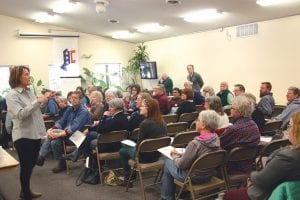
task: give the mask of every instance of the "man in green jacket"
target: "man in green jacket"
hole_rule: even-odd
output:
[[[173,86],[173,82],[171,78],[165,73],[163,73],[160,80],[159,79],[159,84],[163,84],[165,88],[166,94],[168,96],[172,95]]]

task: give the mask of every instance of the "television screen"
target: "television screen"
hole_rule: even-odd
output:
[[[140,69],[141,79],[157,79],[157,71],[156,62],[141,62],[140,65]]]

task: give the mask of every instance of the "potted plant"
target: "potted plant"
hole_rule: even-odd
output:
[[[143,62],[147,61],[149,58],[148,52],[146,50],[147,46],[142,43],[140,45],[139,43],[133,51],[132,55],[129,60],[128,63],[128,67],[127,65],[124,69],[123,67],[123,73],[126,77],[127,81],[127,83],[137,83],[139,79],[138,77],[140,70],[140,63]]]

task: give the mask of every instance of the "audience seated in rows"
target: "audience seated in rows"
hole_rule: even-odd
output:
[[[80,86],[79,85],[76,89],[76,91],[80,92],[83,96],[82,100],[82,104],[86,107],[90,107],[90,99],[89,98],[85,93],[82,87]]]
[[[289,126],[288,131],[288,136],[290,141],[292,145],[284,148],[281,148],[271,154],[269,158],[265,167],[260,171],[252,172],[246,188],[242,188],[237,190],[232,190],[228,192],[224,195],[224,200],[239,199],[247,199],[256,200],[267,199],[275,188],[282,183],[290,181],[300,181],[300,111],[292,115]],[[293,199],[292,196],[288,196],[287,200],[289,198]]]
[[[240,95],[235,97],[231,108],[231,114],[235,119],[234,123],[226,129],[220,137],[221,147],[226,150],[230,150],[235,147],[244,146],[248,146],[246,147],[258,145],[260,141],[260,132],[255,122],[251,118],[251,113],[253,112],[254,106],[253,102],[248,98],[244,95]],[[234,163],[234,165],[228,164],[229,173],[243,172],[244,173],[250,172],[252,169],[252,161],[245,161],[238,164]]]
[[[219,96],[221,100],[223,108],[224,108],[224,110],[226,109],[230,109],[232,104],[233,99],[233,95],[232,93],[228,88],[228,82],[224,81],[220,83],[220,90],[217,94],[217,96]]]
[[[59,113],[59,110],[58,105],[55,99],[55,95],[56,96],[54,91],[48,90],[47,90],[44,95],[49,98],[45,113],[43,115],[44,118],[46,119],[50,117],[53,117]]]
[[[166,125],[162,118],[157,100],[153,99],[144,99],[140,108],[140,113],[145,119],[140,125],[140,130],[138,139],[135,147],[131,147],[124,144],[120,151],[119,150],[121,163],[125,173],[125,180],[128,181],[130,173],[130,168],[128,164],[128,160],[134,158],[137,149],[139,145],[143,140],[148,139],[152,139],[161,137],[166,136],[167,130]],[[141,163],[148,163],[157,161],[161,153],[155,152],[153,153],[144,153],[139,157]]]
[[[224,113],[223,107],[221,101],[221,99],[217,96],[210,96],[205,99],[205,103],[204,106],[206,110],[213,110],[217,112],[219,116],[219,120],[218,129],[222,129],[229,126],[229,119],[225,112]]]
[[[73,152],[67,155],[66,159],[69,159],[73,161],[77,161],[82,151],[85,156],[91,155],[92,151],[96,148],[97,142],[97,138],[98,134],[108,134],[112,131],[127,130],[129,129],[129,125],[128,120],[124,112],[124,105],[122,99],[118,98],[114,98],[108,102],[109,107],[109,111],[105,111],[102,120],[97,124],[87,129],[83,132],[86,136],[85,140],[81,145],[79,149],[77,149]],[[112,143],[102,144],[100,147],[100,152],[113,152],[118,151],[121,147],[120,141],[116,143]]]
[[[161,77],[158,83],[161,84],[163,84],[165,88],[166,92],[167,97],[168,96],[172,95],[173,87],[173,82],[171,78],[165,73],[162,73]]]
[[[178,105],[178,110],[177,108],[176,114],[177,114],[179,118],[179,116],[184,113],[188,113],[195,112],[196,110],[196,106],[193,100],[194,96],[194,92],[190,89],[185,88],[185,89],[182,90],[181,100],[182,100]]]
[[[55,158],[58,162],[56,167],[52,169],[53,173],[57,173],[66,170],[66,165],[65,161],[62,156],[63,152],[63,146],[62,142],[71,135],[78,130],[82,129],[84,125],[91,124],[90,116],[88,112],[82,104],[82,100],[83,96],[81,92],[76,91],[72,93],[71,103],[72,101],[72,106],[67,109],[62,117],[56,122],[54,126],[47,131],[47,137],[40,150],[39,155],[37,162],[37,165],[42,166],[47,155],[52,151]],[[56,129],[61,129],[62,131],[57,134]]]
[[[299,95],[300,97],[300,92],[299,88],[295,87],[289,87],[286,95],[287,101],[288,101],[287,106],[282,112],[282,113],[277,116],[274,117],[273,120],[282,120],[283,122],[281,129],[286,129],[288,123],[292,114],[295,112],[296,112],[300,111],[300,100]]]
[[[59,110],[58,115],[59,119],[63,116],[65,112],[70,106],[69,104],[68,106],[68,102],[67,99],[62,97],[58,97],[56,100],[58,105]]]
[[[113,99],[116,98],[117,98],[117,97],[116,93],[112,90],[108,89],[107,91],[106,89],[105,95],[104,110],[104,111],[108,111],[109,110],[109,106],[108,102]]]
[[[245,93],[245,89],[244,85],[240,84],[236,84],[235,83],[233,92],[235,96],[237,96]]]
[[[202,96],[204,96],[206,98],[210,96],[215,96],[215,94],[214,89],[210,86],[205,86],[202,91]]]
[[[162,183],[161,191],[161,195],[162,199],[169,200],[175,199],[175,189],[174,178],[180,181],[184,180],[190,167],[197,158],[205,153],[221,149],[220,148],[220,143],[218,135],[214,132],[218,126],[219,116],[215,111],[209,110],[201,111],[198,118],[196,121],[196,130],[199,131],[199,136],[195,137],[191,142],[189,142],[184,153],[177,152],[175,149],[171,152],[171,156],[172,156],[174,160],[168,159],[170,158],[165,158],[165,162]],[[192,174],[192,182],[197,184],[202,183],[208,182],[214,174],[214,171],[209,170],[205,171],[196,171],[195,174]]]
[[[176,87],[177,88],[173,88],[171,100],[170,98],[169,102],[170,112],[171,114],[175,114],[178,108],[178,106],[181,101],[181,95],[182,93],[180,89]]]

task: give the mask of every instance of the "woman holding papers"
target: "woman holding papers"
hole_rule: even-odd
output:
[[[196,130],[199,131],[200,135],[196,137],[188,144],[184,153],[177,152],[175,149],[170,153],[173,159],[165,158],[165,164],[164,169],[163,180],[161,190],[161,195],[162,199],[169,200],[175,200],[175,192],[174,177],[178,180],[183,181],[186,177],[188,171],[191,166],[196,159],[203,154],[209,152],[221,149],[220,148],[220,142],[218,137],[215,131],[218,126],[219,116],[215,111],[209,110],[201,111],[198,118],[196,121]],[[196,183],[204,183],[209,181],[213,175],[213,171],[196,171],[192,176],[192,181]]]
[[[157,100],[153,99],[143,100],[140,110],[140,114],[144,116],[145,120],[140,124],[140,130],[139,137],[136,144],[136,147],[131,147],[124,145],[119,152],[120,156],[121,163],[125,172],[125,180],[129,181],[128,180],[130,173],[130,167],[128,164],[128,160],[135,157],[136,149],[141,142],[146,139],[151,139],[166,136],[167,130],[166,125],[161,115],[159,106]],[[159,151],[154,153],[145,153],[142,155],[140,155],[140,163],[147,163],[157,161],[160,155]]]

